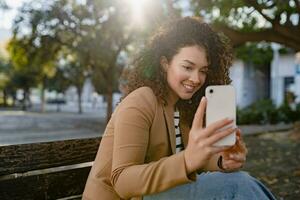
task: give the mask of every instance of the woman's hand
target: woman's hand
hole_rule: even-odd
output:
[[[204,168],[212,156],[226,150],[231,147],[219,147],[213,146],[214,143],[232,133],[237,129],[232,126],[224,130],[220,131],[220,129],[234,122],[230,119],[226,119],[218,121],[212,124],[205,128],[203,128],[203,120],[206,107],[206,99],[204,96],[201,101],[195,114],[191,130],[190,129],[188,144],[184,151],[185,161],[188,173],[191,173],[197,170]]]
[[[236,133],[236,139],[237,137],[236,143],[235,145],[221,153],[222,157],[222,168],[226,171],[235,171],[240,169],[244,164],[246,160],[247,150],[246,146],[242,139],[240,129],[238,129]]]

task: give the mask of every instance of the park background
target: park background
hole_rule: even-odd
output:
[[[216,30],[228,36],[234,48],[235,59],[229,73],[237,92],[238,114],[238,123],[242,129],[249,149],[249,155],[245,169],[269,186],[279,199],[298,199],[300,195],[300,158],[299,154],[300,86],[300,14],[300,0],[259,0],[255,1],[241,0],[228,1],[224,0],[155,0],[58,0],[54,1],[38,0],[20,0],[10,1],[0,0],[0,146],[37,142],[41,142],[101,136],[107,122],[120,98],[126,72],[134,56],[143,47],[148,36],[152,34],[157,27],[171,19],[186,16],[200,16]]]

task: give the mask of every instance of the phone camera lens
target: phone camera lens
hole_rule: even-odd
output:
[[[213,93],[213,89],[211,89],[210,88],[209,93]]]

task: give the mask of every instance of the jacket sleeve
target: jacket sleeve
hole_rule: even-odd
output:
[[[145,195],[160,192],[175,186],[193,181],[187,175],[183,152],[166,157],[150,163],[144,163],[149,140],[150,129],[156,111],[157,101],[152,91],[144,93],[142,92],[131,95],[122,105],[119,109],[116,117],[114,133],[114,142],[111,180],[113,187],[120,197],[126,199]]]

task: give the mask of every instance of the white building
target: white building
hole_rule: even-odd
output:
[[[253,103],[258,100],[265,98],[269,98],[273,101],[276,106],[280,106],[284,101],[284,96],[287,91],[293,92],[296,96],[295,102],[298,103],[300,102],[300,58],[296,59],[296,54],[291,54],[279,55],[278,49],[274,48],[274,54],[269,71],[269,73],[267,69],[264,73],[256,69],[252,66],[240,60],[236,60],[230,70],[230,76],[233,81],[232,84],[235,86],[237,94],[237,103],[240,108],[243,108]]]
[[[278,106],[282,104],[284,100],[284,96],[287,91],[293,92],[296,96],[296,98],[295,102],[299,103],[300,101],[300,63],[296,58],[296,54],[281,55],[277,52],[279,51],[275,49],[274,52],[274,57],[271,66],[272,87],[271,89],[272,99],[274,103]]]
[[[236,88],[236,92],[237,104],[239,108],[243,108],[249,105],[258,100],[265,98],[269,98],[270,94],[270,76],[267,69],[263,72],[257,69],[253,65],[244,62],[240,60],[235,60],[233,65],[230,69],[230,76],[232,80],[232,85]]]

